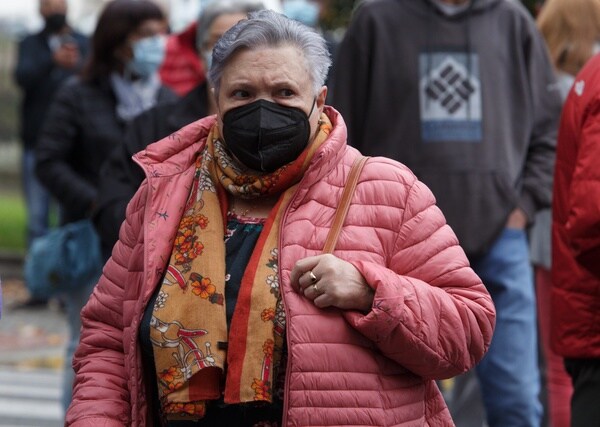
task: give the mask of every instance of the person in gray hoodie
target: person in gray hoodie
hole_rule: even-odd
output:
[[[553,70],[543,41],[532,18],[520,2],[511,0],[371,0],[359,4],[339,49],[333,74],[336,85],[332,103],[348,122],[349,142],[368,155],[383,155],[403,162],[432,189],[442,210],[456,233],[475,270],[483,280],[494,299],[498,313],[496,330],[490,351],[476,369],[489,426],[540,426],[542,408],[538,398],[539,388],[535,298],[526,232],[538,210],[550,206],[557,125],[561,104]]]

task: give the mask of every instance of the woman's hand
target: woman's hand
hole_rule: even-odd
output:
[[[335,307],[346,310],[358,310],[362,312],[367,312],[371,310],[374,297],[374,292],[361,274],[353,265],[330,254],[325,254],[302,259],[297,262],[291,272],[291,283],[295,290],[314,302],[318,308]]]

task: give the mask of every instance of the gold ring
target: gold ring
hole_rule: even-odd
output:
[[[313,289],[315,292],[315,293],[319,294],[319,291],[316,283],[312,285]]]
[[[314,273],[313,273],[311,269],[309,272],[309,277],[312,284],[316,283],[318,279],[317,278]]]

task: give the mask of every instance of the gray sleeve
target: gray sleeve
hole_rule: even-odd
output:
[[[531,92],[530,92],[533,108],[533,120],[526,159],[523,172],[523,188],[519,202],[519,206],[524,210],[531,222],[536,211],[551,206],[552,187],[557,131],[562,105],[559,86],[542,36],[535,27],[533,21],[530,20],[528,32],[524,41],[524,52],[527,63]]]

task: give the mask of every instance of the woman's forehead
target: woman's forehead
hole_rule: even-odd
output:
[[[223,79],[235,77],[238,78],[246,76],[251,77],[288,78],[296,80],[302,80],[309,77],[308,69],[306,61],[300,49],[290,45],[282,45],[284,46],[266,47],[262,47],[254,49],[244,49],[234,53],[224,68]],[[258,76],[254,73],[261,73]]]

